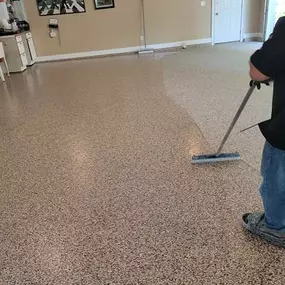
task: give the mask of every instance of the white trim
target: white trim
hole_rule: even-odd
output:
[[[75,53],[63,54],[47,56],[37,57],[36,62],[43,62],[54,61],[65,60],[85,58],[92,57],[110,55],[123,54],[130,53],[134,53],[144,49],[144,47],[136,46],[135,47],[131,47],[115,49],[111,49],[94,51]],[[204,38],[206,39],[201,39],[184,41],[165,43],[159,44],[147,45],[147,49],[151,49],[155,50],[171,48],[180,47],[185,45],[187,46],[194,45],[207,44],[211,43],[211,38]]]
[[[215,0],[212,0],[212,12],[211,27],[211,41],[212,45],[215,45],[215,9],[216,11],[215,7],[216,9],[215,3],[216,5]]]
[[[244,20],[245,16],[244,18],[245,12],[245,5],[244,0],[242,0],[241,6],[242,4],[241,11],[241,20],[240,35],[240,42],[243,42],[244,40]]]
[[[270,0],[264,0],[264,9],[263,14],[264,12],[263,19],[263,24],[262,37],[262,41],[265,41],[266,39],[266,33],[268,18],[269,1]]]
[[[212,11],[211,28],[211,41],[212,45],[215,45],[215,7],[216,2],[213,0],[212,1]],[[244,0],[242,0],[241,3],[241,20],[240,35],[240,39],[241,43],[243,40],[244,34],[243,30],[244,28],[243,20],[244,22],[244,8],[245,10]]]
[[[152,49],[157,50],[171,48],[180,47],[185,45],[188,46],[195,45],[210,44],[211,42],[211,38],[204,38],[206,39],[201,39],[184,41],[174,42],[158,44],[147,45],[147,49]]]
[[[91,51],[87,52],[73,53],[62,54],[47,56],[37,57],[36,62],[56,61],[61,60],[77,59],[82,58],[86,58],[91,57],[109,55],[118,54],[131,53],[136,52],[141,48],[139,47],[130,47],[126,48],[112,49],[105,50]]]
[[[215,0],[210,1],[212,2],[212,10],[211,25],[211,42],[213,46],[215,43]]]
[[[258,38],[262,39],[262,33],[245,33],[243,36],[244,41],[246,39],[254,38]]]

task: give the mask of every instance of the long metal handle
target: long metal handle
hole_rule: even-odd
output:
[[[253,84],[248,91],[245,97],[236,114],[229,128],[222,141],[222,142],[217,151],[216,156],[219,156],[222,150],[230,135],[238,120],[247,103],[248,102],[256,87],[257,87],[256,84]]]

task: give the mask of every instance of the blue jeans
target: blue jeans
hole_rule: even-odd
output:
[[[264,149],[262,162],[261,173],[263,177],[263,182],[261,186],[260,191],[263,202],[265,213],[265,221],[267,226],[276,230],[280,230],[285,228],[285,151],[275,148],[266,142]]]

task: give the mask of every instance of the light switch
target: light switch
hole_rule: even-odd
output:
[[[201,6],[204,7],[206,6],[206,1],[201,1]]]
[[[58,20],[56,19],[49,19],[49,24],[52,25],[58,25]]]

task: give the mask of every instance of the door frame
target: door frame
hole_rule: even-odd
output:
[[[264,43],[268,38],[267,37],[267,28],[269,20],[269,1],[271,0],[264,0],[264,7],[263,22],[262,39]],[[276,5],[278,5],[278,0],[276,1]],[[276,11],[277,13],[277,8]]]
[[[212,45],[215,45],[215,0],[212,0],[211,3],[212,7],[211,20],[211,41]],[[244,0],[241,0],[241,18],[240,35],[240,42],[243,42],[244,38]]]
[[[268,21],[268,14],[269,4],[269,0],[264,0],[264,7],[263,22],[263,30],[262,41],[265,42],[266,38],[267,27]]]

